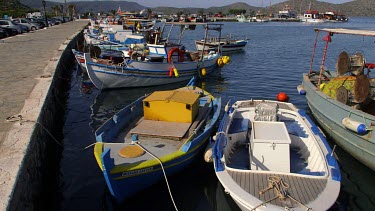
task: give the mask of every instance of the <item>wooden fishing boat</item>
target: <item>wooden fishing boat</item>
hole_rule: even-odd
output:
[[[114,64],[100,60],[93,61],[87,53],[85,56],[86,67],[90,78],[95,86],[99,89],[124,88],[131,87],[142,87],[159,85],[179,82],[188,80],[195,76],[204,76],[217,70],[218,60],[221,54],[217,52],[187,52],[181,43],[181,38],[185,30],[192,30],[198,24],[204,26],[206,31],[211,30],[216,30],[221,29],[222,24],[194,23],[164,23],[175,27],[179,30],[180,34],[178,43],[173,43],[178,47],[171,48],[170,38],[162,39],[167,41],[148,46],[150,50],[148,54],[143,51],[134,51],[131,55],[131,59],[118,64]]]
[[[124,108],[107,121],[95,132],[97,141],[94,151],[95,157],[99,166],[103,172],[109,191],[117,201],[121,203],[125,199],[154,184],[186,168],[196,157],[203,158],[201,152],[205,147],[220,114],[221,99],[214,97],[205,91],[189,84],[185,87],[169,91],[157,91],[147,96],[142,97]]]
[[[129,53],[128,54],[129,50],[130,49],[126,48],[122,50],[115,50],[120,48],[114,47],[112,48],[114,49],[106,49],[100,50],[102,49],[98,46],[94,46],[94,45],[89,47],[90,51],[91,50],[90,54],[95,55],[99,55],[98,57],[102,60],[108,61],[109,59],[111,62],[111,64],[116,64],[123,63],[125,59],[129,59],[130,58]],[[72,49],[72,51],[78,64],[83,72],[87,73],[86,63],[85,61],[84,52],[76,50],[77,49]]]
[[[72,49],[72,53],[73,53],[76,60],[76,61],[83,72],[87,72],[84,58],[84,53],[79,51],[75,49]]]
[[[208,39],[206,42],[203,40],[196,40],[195,42],[196,48],[198,51],[205,50],[213,50],[217,51],[218,50],[223,53],[226,52],[236,51],[243,50],[249,41],[246,39],[235,39],[230,36],[226,38],[222,38],[218,37]]]
[[[216,70],[219,54],[210,54],[204,55],[203,61],[168,62],[166,59],[158,57],[151,57],[147,60],[125,60],[125,63],[112,64],[110,61],[97,59],[94,61],[86,52],[84,55],[88,75],[95,86],[99,89],[126,88],[133,87],[142,87],[160,85],[186,81],[195,76],[205,74],[209,74]],[[204,74],[202,71],[204,68]]]
[[[375,119],[374,113],[375,97],[375,88],[374,79],[370,77],[370,70],[374,68],[375,64],[370,63],[366,63],[363,54],[358,52],[352,55],[342,51],[338,58],[336,65],[336,71],[327,72],[325,64],[327,55],[325,52],[322,61],[318,61],[321,66],[320,71],[313,71],[312,67],[315,51],[315,47],[309,72],[303,75],[303,82],[300,88],[306,95],[307,102],[313,114],[317,121],[331,138],[340,146],[355,158],[373,170],[375,170],[375,136],[373,131]],[[324,51],[326,52],[333,35],[337,36],[341,34],[358,36],[361,42],[367,36],[375,37],[375,31],[363,30],[339,29],[315,29],[318,38],[320,32],[325,34],[323,39],[325,43]]]
[[[229,194],[242,210],[327,210],[334,204],[339,194],[341,177],[338,164],[327,142],[320,131],[303,111],[298,109],[291,103],[261,100],[248,100],[244,101],[238,101],[231,105],[226,106],[226,112],[220,124],[213,149],[214,168],[218,179],[224,187],[225,191]]]

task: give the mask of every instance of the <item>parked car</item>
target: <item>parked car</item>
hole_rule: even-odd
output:
[[[54,22],[54,25],[58,25],[62,23],[61,21],[55,18],[51,18],[47,19],[50,20]]]
[[[41,27],[39,28],[44,28],[46,27],[45,20],[44,20],[37,18],[25,18],[28,20],[33,23],[37,24]]]
[[[12,28],[2,27],[0,25],[0,29],[4,30],[8,35],[9,36],[14,36],[18,34],[18,33],[17,29]]]
[[[28,27],[29,32],[30,31],[34,31],[40,28],[39,27],[37,24],[34,24],[29,21],[29,20],[22,18],[16,18],[14,19],[13,20],[13,21],[21,25]]]
[[[20,23],[14,23],[17,25],[21,27],[21,31],[22,33],[26,33],[30,31],[28,27],[24,25],[18,24]]]
[[[62,16],[58,17],[55,17],[51,18],[56,20],[54,21],[59,21],[61,23],[65,23],[66,22],[64,18],[65,17],[60,17]]]
[[[1,39],[5,38],[9,36],[5,30],[1,28],[0,29],[0,39]]]
[[[19,25],[13,21],[8,19],[0,19],[0,26],[4,28],[4,27],[7,28],[12,28],[17,30],[19,34],[23,33],[22,31],[22,27],[23,26]]]

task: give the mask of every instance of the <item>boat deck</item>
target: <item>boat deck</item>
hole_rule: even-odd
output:
[[[259,194],[259,191],[266,189],[269,185],[268,179],[272,176],[276,176],[281,178],[283,182],[288,184],[290,187],[286,190],[289,195],[302,204],[305,205],[314,200],[319,196],[325,188],[327,184],[327,179],[323,179],[307,177],[304,177],[296,175],[284,175],[269,173],[265,173],[250,171],[235,171],[227,169],[228,173],[237,184],[244,190],[250,194],[256,197],[261,201],[265,201],[272,200],[268,203],[278,206],[284,207],[286,206],[290,208],[293,207],[300,207],[301,205],[294,201],[289,198],[285,199],[284,201],[280,199],[273,199],[277,196],[275,189],[271,189],[267,191],[262,195]]]

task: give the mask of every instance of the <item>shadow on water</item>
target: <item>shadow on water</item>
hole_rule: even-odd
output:
[[[220,183],[216,180],[212,164],[205,163],[203,160],[203,154],[199,155],[202,159],[197,160],[188,168],[182,172],[168,178],[169,183],[174,201],[178,210],[195,211],[205,210],[209,211],[220,210],[239,210],[228,194],[224,193],[224,190]],[[165,180],[159,183],[127,200],[121,205],[116,207],[116,210],[148,210],[151,208],[154,210],[174,210],[174,206],[168,191]]]
[[[77,70],[72,80],[67,107],[67,112],[64,130],[64,147],[60,164],[59,204],[60,210],[173,210],[173,205],[169,196],[165,181],[159,183],[127,200],[122,205],[118,206],[112,200],[106,186],[102,173],[95,160],[92,147],[84,148],[95,142],[94,132],[99,126],[116,112],[144,94],[157,90],[175,89],[185,84],[181,83],[155,87],[111,90],[100,92]],[[298,23],[270,23],[266,24],[238,23],[224,23],[224,34],[229,32],[234,36],[245,36],[251,39],[243,52],[230,54],[231,63],[223,67],[219,73],[209,76],[198,84],[217,97],[221,97],[223,107],[229,99],[237,100],[252,99],[275,99],[278,92],[284,91],[289,95],[291,102],[311,116],[305,97],[298,94],[296,88],[301,82],[302,73],[308,72],[315,34],[312,30],[316,27],[346,27],[375,29],[375,19],[359,19],[352,18],[350,22],[345,24],[309,25]],[[203,159],[200,159],[181,173],[168,178],[175,201],[179,210],[239,210],[232,200],[224,191],[221,185],[216,178],[212,165],[204,163]],[[349,210],[375,210],[375,179],[374,172],[360,163],[340,148],[336,147],[336,154],[339,160],[342,174],[342,182],[341,191],[337,203],[332,209]],[[350,53],[361,48],[369,62],[375,62],[375,57],[372,39],[371,44],[364,38],[362,42],[347,37],[340,39],[338,35],[332,38],[340,44],[348,44],[347,48]],[[327,68],[334,70],[336,57],[343,48],[337,45],[333,44],[328,53],[333,56],[327,59]],[[198,33],[187,38],[192,47],[194,39],[200,39],[202,35]],[[332,148],[335,143],[328,138],[329,143]]]

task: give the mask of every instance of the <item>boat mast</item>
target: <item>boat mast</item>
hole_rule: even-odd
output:
[[[310,64],[310,67],[309,74],[313,73],[312,72],[312,65],[314,60],[317,44],[319,34],[319,30],[316,30],[316,37],[315,39],[313,52]]]
[[[328,45],[330,41],[331,43],[331,35],[334,35],[330,33],[332,32],[328,32],[328,33],[323,39],[323,41],[326,41],[326,46],[325,44],[324,50],[322,62],[320,69],[320,73],[318,83],[318,87],[321,83],[321,80],[324,69],[325,62],[326,58],[326,54],[328,49]]]
[[[205,48],[205,46],[207,39],[209,26],[210,25],[206,24],[205,29],[205,33],[203,47],[201,51],[201,55],[200,60],[203,61],[203,56]]]

